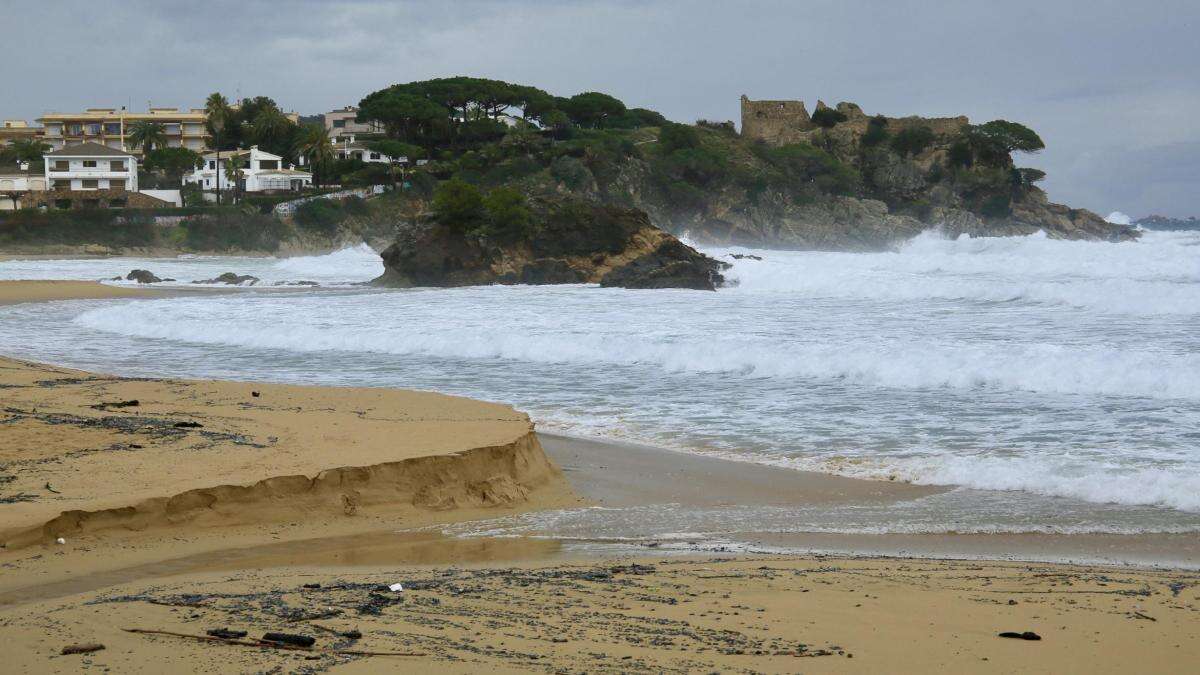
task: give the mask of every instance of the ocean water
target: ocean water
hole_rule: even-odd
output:
[[[385,290],[356,286],[382,271],[378,258],[366,246],[315,257],[0,262],[0,278],[108,278],[138,266],[186,283],[228,271],[260,276],[262,284],[228,293],[145,300],[78,301],[0,307],[0,353],[131,375],[192,376],[428,389],[512,403],[531,414],[542,429],[580,436],[628,440],[663,448],[854,477],[954,486],[955,490],[899,505],[720,510],[688,515],[661,505],[616,514],[590,508],[528,516],[487,526],[513,533],[567,533],[602,523],[611,538],[716,535],[752,527],[761,532],[1200,532],[1200,232],[1150,232],[1138,243],[1063,242],[1040,236],[950,240],[929,231],[893,252],[868,254],[714,249],[707,252],[730,261],[732,286],[716,292],[606,289],[590,286]],[[269,284],[302,280],[318,281],[322,288],[284,291]],[[753,253],[763,260],[733,259],[730,253]]]

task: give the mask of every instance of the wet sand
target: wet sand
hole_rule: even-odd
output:
[[[149,289],[126,288],[106,285],[95,282],[79,281],[22,281],[0,280],[0,305],[74,299],[92,299],[134,297],[153,297],[157,292]]]
[[[847,478],[668,451],[631,444],[603,442],[541,433],[542,443],[548,455],[561,466],[575,491],[591,503],[613,507],[632,507],[650,504],[678,504],[681,508],[722,506],[767,507],[821,505],[892,504],[945,492],[952,488]],[[1200,535],[1193,534],[935,534],[839,534],[819,532],[763,532],[749,528],[723,535],[751,550],[851,555],[868,555],[1142,565],[1200,570]],[[646,547],[659,545],[653,537],[627,545]],[[604,537],[597,533],[595,543],[604,543]],[[705,524],[697,521],[696,528],[703,531]]]

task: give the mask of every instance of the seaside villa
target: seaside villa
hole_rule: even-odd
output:
[[[229,183],[226,167],[231,159],[236,158],[241,164],[237,188],[243,192],[261,193],[293,191],[297,192],[312,185],[312,174],[284,165],[283,157],[260,150],[255,145],[249,149],[212,152],[204,155],[202,165],[191,173],[183,176],[183,184],[197,184],[203,191],[229,190],[235,187]]]
[[[367,163],[391,164],[396,163],[404,164],[408,162],[408,157],[403,156],[394,158],[388,155],[372,150],[364,143],[356,140],[354,136],[344,137],[333,144],[337,159],[355,159]]]

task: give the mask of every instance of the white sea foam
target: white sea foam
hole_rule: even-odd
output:
[[[1066,499],[1104,509],[1078,521],[1056,517],[1057,502],[1028,517],[913,519],[911,528],[1043,531],[1175,531],[1200,511],[1200,233],[1149,232],[1137,243],[1070,242],[1039,235],[1005,239],[949,239],[930,231],[892,252],[864,254],[709,249],[713,256],[745,251],[764,258],[732,260],[737,286],[719,291],[630,291],[589,287],[498,287],[394,291],[352,288],[330,293],[270,294],[251,289],[215,297],[92,303],[49,324],[44,309],[0,309],[20,321],[0,321],[0,346],[9,352],[107,370],[133,366],[140,372],[269,378],[291,381],[417,387],[513,402],[548,427],[821,472],[997,491],[1011,501]],[[272,280],[363,281],[380,273],[378,256],[363,246],[321,256],[288,259],[184,260],[174,263],[206,277],[231,270]],[[43,261],[19,270],[0,262],[0,275],[43,274],[59,278],[75,264]]]

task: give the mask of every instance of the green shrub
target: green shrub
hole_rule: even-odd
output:
[[[737,131],[734,122],[728,120],[720,122],[701,119],[696,121],[696,126],[712,130],[733,137],[737,136]]]
[[[970,141],[965,138],[959,138],[950,146],[947,152],[947,165],[951,168],[970,168],[975,160]]]
[[[180,227],[187,248],[199,251],[218,251],[241,250],[271,252],[277,250],[282,240],[290,234],[286,225],[273,217],[255,214],[225,212],[213,215],[191,216],[185,219]]]
[[[935,137],[934,132],[928,126],[913,126],[904,129],[897,133],[892,140],[891,145],[894,151],[903,156],[918,155],[931,145]]]
[[[482,200],[485,217],[483,226],[477,230],[480,234],[502,241],[511,241],[519,239],[528,234],[532,217],[523,194],[512,188],[500,187],[490,191]]]
[[[723,153],[707,148],[693,148],[677,150],[667,156],[655,161],[652,167],[659,173],[668,176],[674,180],[680,180],[702,187],[712,186],[722,181],[729,176],[730,166],[728,159]]]
[[[339,224],[345,219],[346,214],[338,204],[329,199],[317,198],[306,202],[298,206],[294,213],[294,221],[304,230],[329,236],[336,234]]]
[[[792,190],[802,190],[814,188],[821,192],[844,195],[852,194],[858,190],[862,181],[860,173],[852,167],[842,162],[824,150],[805,143],[797,143],[774,148],[763,145],[755,146],[755,151],[758,156],[776,169],[779,180]]]
[[[490,169],[482,178],[482,183],[488,185],[500,185],[535,174],[542,170],[542,165],[531,157],[522,155],[500,163]]]
[[[460,228],[465,231],[473,230],[479,224],[484,214],[483,196],[475,185],[456,178],[440,184],[435,190],[431,205],[434,217],[440,222]]]
[[[890,135],[887,129],[888,121],[883,115],[878,115],[869,120],[867,129],[860,141],[864,147],[874,147],[883,144],[889,139]]]
[[[700,139],[697,130],[693,127],[686,125],[674,123],[665,123],[661,129],[659,139],[659,148],[662,153],[667,154],[680,150],[696,148],[700,146]]]
[[[594,179],[586,166],[578,159],[568,156],[562,156],[553,161],[550,167],[550,175],[571,189],[579,189]]]
[[[811,115],[811,121],[818,126],[826,129],[831,128],[848,119],[846,115],[840,111],[833,108],[820,108]]]
[[[161,230],[154,223],[153,215],[131,210],[116,211],[107,209],[81,209],[66,211],[42,211],[30,209],[23,209],[0,216],[0,243],[41,245],[48,244],[82,245],[95,244],[116,247],[140,247],[157,245]]]

